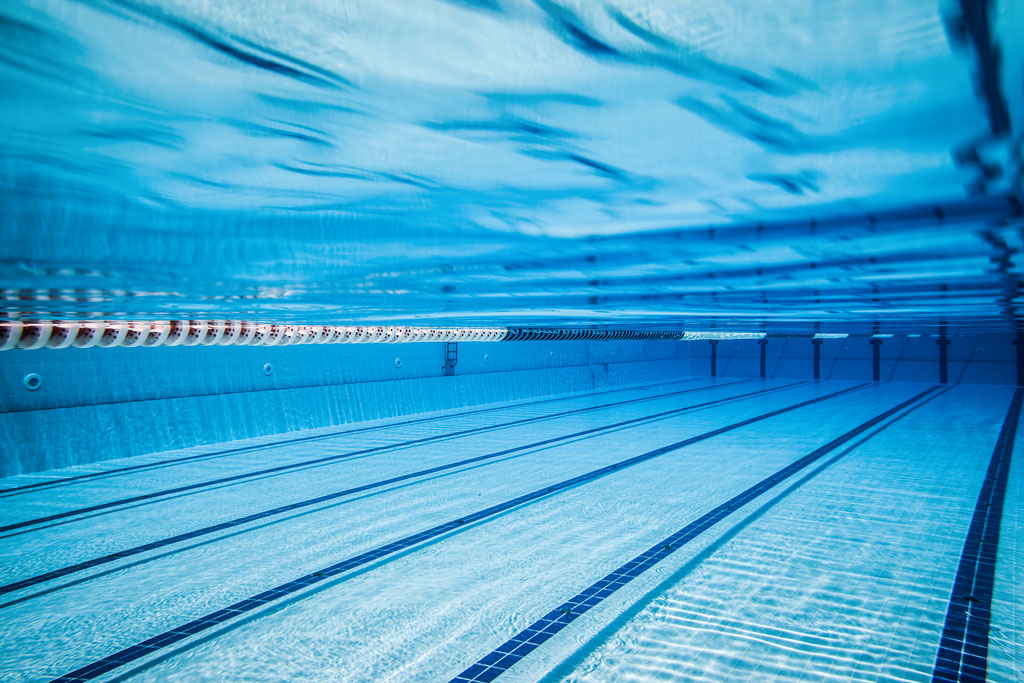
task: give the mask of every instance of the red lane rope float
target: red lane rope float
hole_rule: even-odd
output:
[[[782,337],[842,339],[849,337],[890,337],[895,335],[873,334],[819,333],[799,334],[717,330],[701,331],[607,328],[552,327],[462,327],[358,326],[279,324],[250,321],[222,320],[104,321],[98,320],[0,321],[0,351],[15,349],[31,350],[38,349],[181,346],[278,346],[296,344],[457,342],[532,341],[558,341],[671,340],[688,341],[711,340],[753,340]]]
[[[214,320],[175,320],[171,321],[20,321],[0,322],[0,350],[19,349],[61,348],[241,345],[277,346],[295,344],[502,341],[508,336],[508,328],[440,328],[397,326],[286,325],[248,321]]]

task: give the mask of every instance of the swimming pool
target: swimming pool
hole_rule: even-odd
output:
[[[1022,397],[1011,388],[832,382],[691,379],[541,401],[528,401],[369,428],[314,432],[102,463],[47,476],[4,480],[2,608],[8,630],[1,658],[20,672],[9,680],[87,680],[112,673],[142,680],[488,680],[737,680],[930,680],[951,621],[950,587],[970,560],[964,541],[985,504],[983,485],[996,485],[1006,500],[998,562],[971,584],[971,602],[992,594],[992,611],[968,617],[988,621],[987,667],[992,680],[1012,680],[1019,670],[1021,622],[1017,552],[1020,467],[991,472],[990,462],[1011,450]],[[978,644],[960,631],[966,673]]]
[[[660,0],[252,0],[13,0],[0,7],[0,617],[0,681],[1001,681],[1024,680],[1023,474],[1017,433],[1024,396],[1024,332],[1021,328],[1024,4],[1006,1],[669,2]]]

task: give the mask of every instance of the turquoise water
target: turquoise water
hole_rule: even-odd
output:
[[[1017,430],[1024,398],[1024,335],[1020,330],[1024,85],[1024,3],[1014,0],[727,0],[7,0],[0,7],[0,347],[0,446],[0,682],[80,681],[611,681],[1024,681],[1023,471]],[[334,340],[421,340],[417,343],[327,344],[324,325]]]
[[[937,391],[926,384],[691,379],[549,400],[494,405],[445,417],[394,421],[366,432],[338,428],[196,448],[5,480],[0,503],[1,603],[7,635],[0,646],[5,681],[45,681],[63,674],[150,681],[434,681],[452,679],[563,601],[745,489],[824,448],[823,457],[777,481],[604,598],[553,638],[500,673],[500,681],[799,680],[929,681],[932,674],[961,549],[1013,389],[964,385]],[[1018,461],[1009,472],[987,652],[989,681],[1019,681],[1024,617],[1019,600],[1022,472]],[[834,439],[867,423],[868,427],[836,447]],[[597,471],[605,473],[559,489],[561,483]],[[105,661],[108,668],[86,675],[90,663]],[[195,628],[204,614],[216,622]]]
[[[486,1],[256,2],[14,0],[0,9],[0,57],[4,255],[0,267],[3,311],[16,318],[234,318],[303,323],[519,325],[609,324],[804,330],[816,322],[866,330],[875,321],[894,331],[931,331],[943,321],[959,331],[1010,330],[1016,325],[1020,238],[1022,6],[1017,2],[672,2],[641,0],[602,3],[507,0]]]

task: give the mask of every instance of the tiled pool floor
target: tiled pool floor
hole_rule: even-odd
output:
[[[88,680],[208,681],[406,681],[887,680],[1015,680],[1024,665],[1021,548],[1022,467],[1011,459],[1021,398],[1007,387],[696,379],[416,420],[411,418],[362,430],[359,425],[193,449],[0,480],[0,620],[0,681]]]

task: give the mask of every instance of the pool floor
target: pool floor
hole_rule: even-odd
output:
[[[845,681],[1020,680],[1024,667],[1024,614],[1021,506],[1024,472],[1013,456],[1022,392],[1009,386],[696,379],[231,442],[0,480],[0,680],[277,681]]]

